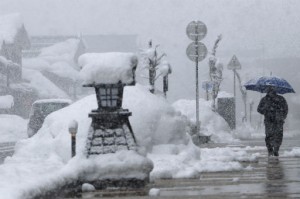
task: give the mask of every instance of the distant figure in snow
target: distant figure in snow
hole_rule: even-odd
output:
[[[283,136],[283,125],[288,113],[288,106],[286,101],[284,97],[280,95],[277,95],[276,91],[274,87],[268,87],[268,90],[266,96],[262,98],[258,106],[257,110],[259,113],[264,115],[265,131],[266,136],[265,138],[266,146],[268,150],[268,155],[271,156],[279,156],[279,149],[281,145]]]

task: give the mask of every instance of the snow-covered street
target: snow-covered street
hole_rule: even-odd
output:
[[[148,193],[122,192],[122,191],[113,193],[109,191],[103,192],[87,193],[83,193],[82,198],[89,198],[93,199],[100,198],[117,198],[121,196],[124,199],[139,199],[154,198],[160,199],[175,198],[189,199],[204,198],[213,199],[250,198],[300,198],[300,177],[299,173],[300,165],[300,150],[299,146],[300,138],[298,137],[293,139],[289,138],[285,139],[281,151],[281,155],[278,159],[274,158],[268,158],[263,139],[255,139],[242,141],[240,144],[228,146],[236,151],[246,149],[248,154],[259,154],[257,161],[240,161],[244,168],[243,170],[212,172],[202,172],[199,178],[191,179],[158,179],[151,183],[148,188],[153,196],[141,196]],[[208,147],[217,147],[213,144]],[[220,150],[224,149],[221,146]]]
[[[173,199],[220,198],[300,198],[300,67],[300,0],[238,0],[42,0],[0,0],[0,199],[69,199],[74,198]]]

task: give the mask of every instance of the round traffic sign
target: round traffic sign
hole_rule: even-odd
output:
[[[189,38],[194,41],[199,41],[205,37],[207,33],[207,28],[205,24],[203,22],[199,21],[193,21],[189,23],[186,29],[186,33]]]
[[[199,42],[194,42],[190,43],[186,50],[186,53],[188,57],[191,61],[198,62],[202,61],[206,57],[207,53],[207,49],[205,45],[203,43]]]

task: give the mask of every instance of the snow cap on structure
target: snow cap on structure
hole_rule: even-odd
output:
[[[120,82],[127,84],[131,84],[134,80],[134,71],[137,66],[138,62],[137,56],[133,53],[110,52],[108,53],[88,53],[84,54],[79,57],[78,63],[82,68],[80,74],[85,84],[114,84]]]
[[[23,25],[20,14],[16,13],[12,14],[6,15],[3,16],[0,16],[0,47],[2,44],[4,40],[7,43],[13,43],[18,32],[22,27]]]

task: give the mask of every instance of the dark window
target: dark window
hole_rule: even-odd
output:
[[[107,86],[99,87],[98,88],[98,98],[99,108],[108,109],[116,109],[121,107],[122,103],[122,85],[121,87],[114,85],[109,85],[111,86],[105,85]]]
[[[105,88],[99,88],[100,99],[101,107],[106,108],[106,107],[110,108],[114,108],[119,106],[120,102],[119,95],[119,89],[116,87],[107,87]]]

